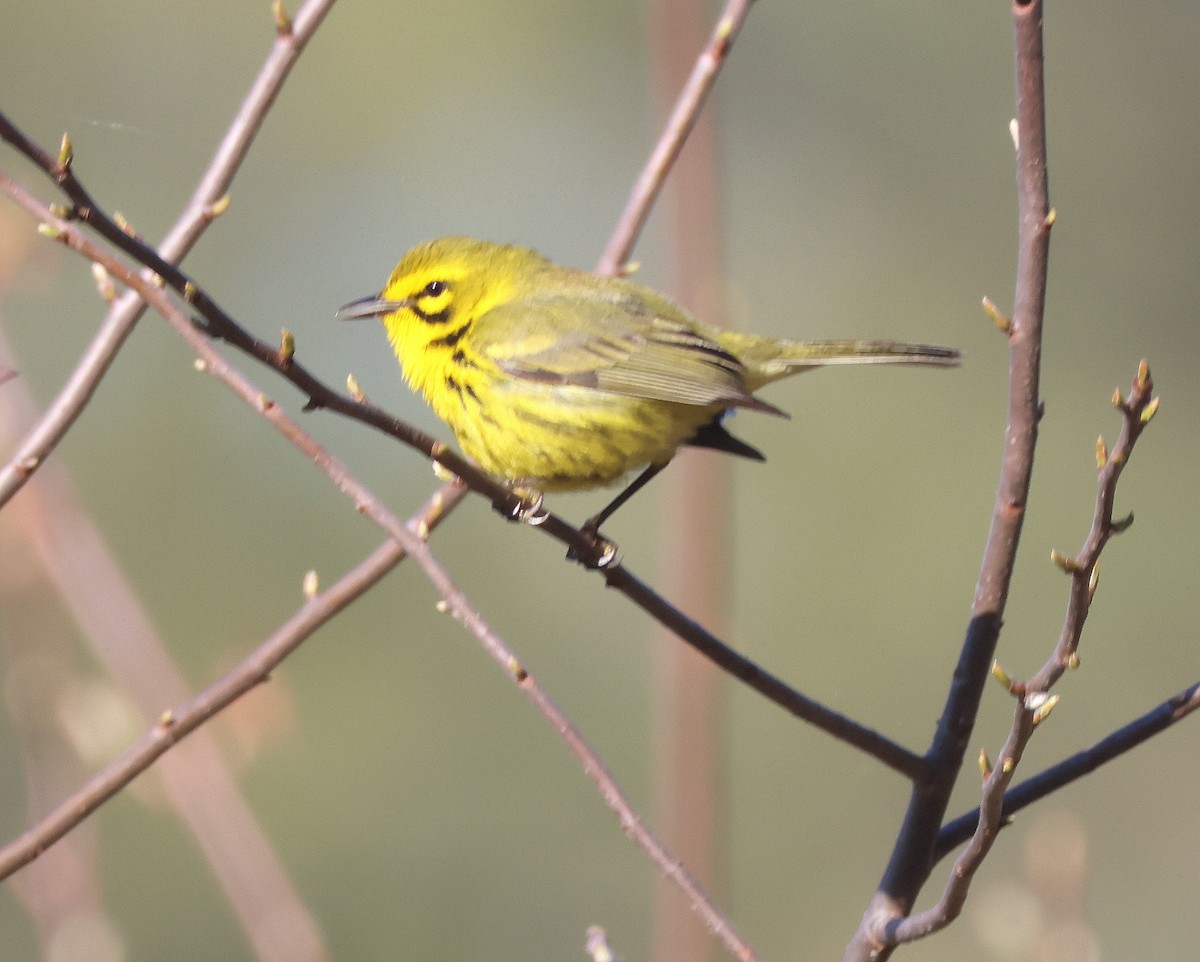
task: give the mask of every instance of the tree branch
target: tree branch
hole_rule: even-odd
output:
[[[45,660],[57,641],[40,637],[46,631],[28,620],[37,608],[61,602],[67,609],[59,616],[73,618],[96,659],[144,721],[158,719],[165,706],[183,702],[192,691],[98,528],[77,495],[65,464],[58,460],[39,473],[37,482],[25,488],[15,508],[0,516],[0,530],[10,534],[0,553],[18,583],[9,628],[28,622],[10,641]],[[210,730],[190,739],[185,750],[162,758],[158,765],[159,783],[166,804],[193,838],[233,916],[242,928],[256,962],[327,962],[330,957],[323,934],[221,752],[217,738]],[[20,381],[5,388],[0,409],[0,443],[10,444],[37,415],[30,387]],[[78,773],[30,793],[28,816],[34,819],[89,777],[92,766],[78,765]],[[27,753],[30,786],[63,767],[64,760],[36,740]],[[57,887],[46,875],[52,864],[82,857],[74,836],[64,848],[21,878],[20,887],[39,888],[36,879]],[[23,696],[42,705],[40,713],[53,716],[56,700],[52,684],[37,684]],[[60,900],[44,890],[29,902],[35,919]],[[0,327],[0,358],[12,357]],[[70,684],[65,673],[58,684]]]
[[[977,825],[969,844],[956,861],[940,900],[930,909],[897,922],[889,933],[896,943],[915,940],[943,928],[959,915],[966,899],[973,876],[986,857],[1003,824],[1005,794],[1036,726],[1051,712],[1058,699],[1048,697],[1049,689],[1069,666],[1078,665],[1076,652],[1096,584],[1094,575],[1101,550],[1120,525],[1114,526],[1112,511],[1117,482],[1139,436],[1159,406],[1146,363],[1141,362],[1128,399],[1122,399],[1118,390],[1114,400],[1123,413],[1123,425],[1120,437],[1111,454],[1100,457],[1098,492],[1093,521],[1083,549],[1077,557],[1068,559],[1053,555],[1060,567],[1072,573],[1072,585],[1063,629],[1050,657],[1036,675],[1025,683],[1008,683],[1017,703],[1013,723],[995,769],[985,763],[983,794]],[[994,674],[1003,678],[1005,674],[997,665]]]
[[[633,189],[631,195],[596,269],[596,273],[604,275],[620,274],[643,227],[669,173],[685,143],[749,12],[753,0],[729,0],[706,46],[701,52],[660,137]]]
[[[165,712],[159,723],[123,754],[100,771],[78,791],[40,819],[37,824],[0,850],[0,880],[7,877],[42,853],[154,763],[163,754],[246,693],[269,679],[271,672],[309,636],[378,581],[406,556],[404,551],[396,542],[390,539],[328,589],[310,598],[304,606],[218,682],[176,707]],[[432,530],[453,501],[446,501],[439,492],[408,523],[414,534],[423,525]],[[465,492],[459,487],[453,498],[461,498]]]
[[[970,739],[1001,626],[1029,494],[1040,410],[1039,389],[1041,344],[1051,224],[1047,185],[1042,42],[1042,6],[1040,0],[1014,3],[1017,128],[1018,254],[1013,318],[1008,328],[1010,355],[1008,415],[1000,475],[991,523],[972,605],[972,615],[944,708],[926,759],[932,768],[928,778],[915,784],[906,815],[885,873],[843,958],[848,960],[885,959],[894,943],[893,927],[909,912],[932,867],[932,854],[945,810]]]
[[[222,200],[292,67],[333,4],[335,0],[307,0],[287,29],[277,29],[275,43],[189,202],[159,248],[162,258],[179,263],[214,218]],[[0,508],[6,503],[48,457],[85,408],[146,306],[131,290],[113,302],[105,320],[58,395],[0,470]],[[37,150],[44,162],[52,161],[44,152]],[[36,146],[26,139],[27,146],[35,150]]]

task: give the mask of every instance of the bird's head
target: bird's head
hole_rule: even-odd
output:
[[[403,256],[380,293],[345,305],[336,315],[342,319],[380,317],[391,333],[395,325],[424,327],[431,340],[442,336],[512,297],[547,262],[534,251],[519,247],[476,240],[468,237],[446,237],[416,246]]]

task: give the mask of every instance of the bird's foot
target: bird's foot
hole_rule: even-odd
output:
[[[514,507],[496,502],[492,504],[497,512],[507,519],[517,523],[524,523],[536,526],[544,522],[549,515],[548,511],[543,508],[543,495],[534,489],[514,488],[513,493],[517,495],[520,500]]]
[[[586,568],[596,570],[614,566],[620,562],[619,548],[616,544],[598,533],[599,525],[604,519],[598,515],[583,523],[579,532],[587,542],[586,546],[572,545],[568,551],[566,559],[576,561]]]

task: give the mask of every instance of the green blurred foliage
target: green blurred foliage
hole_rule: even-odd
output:
[[[718,88],[732,321],[798,337],[895,336],[963,347],[960,372],[832,371],[770,389],[793,421],[739,417],[738,432],[769,453],[769,464],[735,466],[737,646],[807,692],[917,747],[930,736],[961,636],[989,517],[1004,425],[1006,345],[978,307],[984,293],[1008,308],[1014,268],[1011,29],[1007,5],[869,2],[851,5],[763,3],[755,8]],[[296,333],[298,356],[335,385],[352,370],[372,399],[444,436],[439,424],[401,385],[378,328],[333,324],[334,308],[378,288],[403,249],[453,231],[527,243],[566,263],[594,264],[657,130],[642,2],[344,2],[333,11],[286,86],[233,190],[233,205],[188,259],[187,268],[236,318],[268,339],[284,324]],[[1119,427],[1107,398],[1148,357],[1164,404],[1122,484],[1119,503],[1138,523],[1110,547],[1082,652],[1084,669],[1063,679],[1063,703],[1029,750],[1027,772],[1089,743],[1197,678],[1197,616],[1185,603],[1196,579],[1198,351],[1200,7],[1180,1],[1105,8],[1051,4],[1047,16],[1050,183],[1054,207],[1042,426],[1032,503],[999,657],[1018,677],[1039,666],[1060,626],[1067,583],[1047,561],[1051,547],[1074,552],[1091,517],[1094,439]],[[408,565],[305,645],[277,676],[294,704],[290,727],[249,764],[244,787],[339,958],[538,959],[581,957],[584,927],[599,921],[625,959],[647,958],[651,869],[630,845],[567,753],[456,623],[434,612],[435,595]],[[155,316],[146,318],[62,452],[84,499],[193,684],[204,686],[294,609],[308,567],[330,582],[382,539],[308,464],[210,379],[193,375],[189,353]],[[0,38],[0,99],[9,115],[48,146],[70,130],[80,178],[148,238],[160,237],[190,192],[272,40],[267,4],[57,1],[10,8]],[[724,901],[766,958],[837,958],[881,870],[907,797],[900,780],[729,683],[731,869]],[[638,803],[649,805],[650,635],[645,621],[533,531],[504,525],[473,500],[434,539],[458,581],[594,742]],[[1087,837],[1089,920],[1107,958],[1174,957],[1200,940],[1192,723],[1047,801],[1041,812],[1071,812]],[[127,793],[99,815],[106,892],[134,959],[244,959],[249,951],[187,835],[162,811]],[[26,381],[43,403],[52,398],[103,314],[84,263],[45,243],[3,294],[4,321]],[[413,511],[435,483],[422,459],[359,427],[318,412],[303,422],[399,514]],[[612,524],[632,569],[654,578],[654,488]],[[924,960],[990,958],[972,911],[950,931],[903,953]],[[1028,814],[1000,841],[978,884],[1021,883]],[[32,934],[12,896],[0,901],[4,960],[32,957]],[[989,693],[975,740],[996,751],[1011,709],[999,687]],[[647,283],[667,285],[655,222],[636,253]],[[5,839],[28,823],[19,791],[9,784],[0,818]],[[253,367],[250,376],[293,412],[303,400]],[[599,494],[552,502],[572,518],[594,511]],[[45,197],[53,190],[7,152],[3,163]],[[0,728],[0,756],[14,781],[18,749]],[[32,230],[12,209],[0,211],[4,232]],[[976,800],[969,774],[954,809]]]

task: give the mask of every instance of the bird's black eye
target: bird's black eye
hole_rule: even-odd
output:
[[[407,306],[419,317],[429,324],[442,324],[450,319],[453,297],[451,284],[443,280],[433,280],[426,284],[416,296],[408,301]]]

